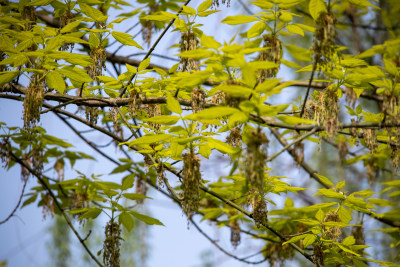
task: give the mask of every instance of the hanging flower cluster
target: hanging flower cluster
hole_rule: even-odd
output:
[[[184,201],[183,206],[184,210],[188,216],[191,216],[193,212],[197,211],[199,206],[200,194],[199,188],[201,180],[200,165],[200,160],[194,153],[190,152],[191,153],[184,154],[183,157],[184,166],[183,167],[183,177],[182,181],[183,197]]]
[[[269,141],[265,134],[259,130],[253,130],[248,138],[246,155],[245,162],[246,169],[245,170],[247,183],[250,185],[250,188],[255,189],[260,193],[264,193],[264,186],[265,182],[264,177],[264,170],[265,162],[267,157],[266,153],[262,149],[262,145],[268,143]]]
[[[335,39],[337,35],[336,29],[336,25],[337,21],[333,13],[331,12],[322,12],[319,16],[316,22],[317,28],[315,34],[314,42],[312,48],[314,55],[314,64],[319,64],[322,66],[327,64],[335,53]]]
[[[276,35],[270,34],[268,34],[263,36],[264,44],[263,43],[264,48],[266,48],[264,51],[260,52],[258,60],[261,61],[270,61],[276,64],[278,66],[277,67],[269,69],[259,71],[258,80],[259,84],[260,83],[265,80],[272,77],[275,77],[279,69],[280,63],[282,56],[283,52],[282,47],[282,43],[278,38]]]
[[[27,90],[24,101],[24,116],[23,114],[24,122],[24,129],[34,128],[36,125],[36,123],[40,121],[40,110],[42,106],[44,98],[44,86],[42,80],[42,75],[34,75],[30,84]]]
[[[180,47],[180,51],[183,52],[187,51],[196,50],[198,47],[199,41],[195,34],[191,31],[190,30],[181,34]],[[197,70],[199,67],[199,61],[195,59],[191,58],[181,58],[180,61],[182,63],[180,69],[181,67],[181,71],[188,71]]]
[[[120,225],[112,220],[110,220],[107,224],[105,228],[105,239],[103,245],[103,263],[108,267],[119,267],[120,265],[120,246],[121,234]]]

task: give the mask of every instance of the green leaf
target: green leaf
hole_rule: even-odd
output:
[[[273,7],[274,6],[273,2],[262,0],[257,0],[255,1],[248,1],[252,4],[265,10],[267,10]]]
[[[22,208],[36,201],[38,194],[35,193],[24,201],[21,207]]]
[[[195,15],[196,14],[196,10],[188,6],[182,5],[182,13],[191,15]]]
[[[345,185],[345,181],[340,181],[342,182],[337,183],[336,187],[334,188],[339,189],[345,188],[344,187]]]
[[[64,94],[64,92],[66,88],[65,82],[61,75],[57,72],[53,71],[46,73],[46,82],[48,87],[57,90],[60,94]]]
[[[342,222],[347,224],[348,223],[352,220],[352,212],[344,207],[342,206],[340,206],[338,211],[338,215],[340,219]]]
[[[120,143],[120,145],[125,144],[131,145],[135,145],[152,144],[169,140],[173,137],[173,135],[167,134],[158,134],[154,135],[147,135],[143,136],[131,141]]]
[[[237,109],[230,107],[225,107],[219,106],[217,107],[213,107],[205,109],[197,113],[193,113],[184,117],[185,119],[194,120],[208,120],[215,119],[227,116],[239,111]]]
[[[324,0],[310,0],[309,5],[309,11],[312,17],[315,21],[317,20],[321,12],[323,12],[327,10],[326,7]]]
[[[228,16],[220,22],[222,22],[231,25],[235,25],[247,23],[257,21],[259,21],[259,19],[255,17],[251,16],[243,15],[237,15],[235,16]]]
[[[203,34],[200,39],[201,43],[202,46],[207,48],[218,49],[221,45],[220,43],[215,40],[212,36],[208,36],[204,34]]]
[[[264,21],[260,21],[256,23],[247,31],[247,38],[250,39],[254,37],[258,37],[262,35],[262,34],[266,28],[266,23]]]
[[[200,146],[199,144],[199,149],[198,153],[202,156],[208,159],[210,155],[212,152],[211,147],[210,149],[209,145],[205,144],[201,144]]]
[[[123,212],[119,215],[118,219],[119,223],[123,225],[129,233],[132,229],[134,224],[133,220],[132,215],[127,212]]]
[[[113,31],[112,34],[113,37],[119,42],[124,45],[127,45],[136,47],[142,50],[144,49],[137,43],[137,42],[132,39],[133,37],[129,34],[121,32],[115,31]]]
[[[320,222],[322,222],[324,219],[324,212],[320,209],[319,209],[315,216],[316,219]]]
[[[26,4],[26,6],[46,6],[52,3],[55,0],[35,0],[31,2]]]
[[[104,16],[102,12],[99,10],[89,5],[83,3],[79,3],[80,8],[81,12],[96,21],[103,22],[105,22],[106,21],[108,16]]]
[[[135,211],[129,211],[133,216],[149,225],[163,225],[160,221],[156,219],[139,213]]]
[[[322,182],[327,185],[331,187],[334,187],[334,184],[326,177],[322,175],[315,173]]]
[[[287,124],[291,125],[306,124],[310,124],[312,125],[316,123],[313,120],[296,117],[288,115],[278,115],[277,118],[278,119],[282,121]]]
[[[135,74],[137,73],[137,71],[136,67],[133,66],[129,64],[126,64],[127,69],[130,73]]]
[[[204,1],[203,3],[201,3],[197,9],[198,12],[203,12],[210,8],[213,2],[213,0],[208,0]]]
[[[291,33],[297,34],[303,36],[304,36],[304,32],[303,29],[298,26],[293,24],[290,24],[286,26],[287,31]]]
[[[380,9],[380,8],[372,4],[367,0],[349,0],[350,3],[363,7],[373,7],[379,9]]]
[[[60,69],[54,70],[67,77],[71,80],[82,83],[86,83],[94,81],[90,77],[84,70],[77,68],[72,68],[74,69],[68,68],[62,68],[64,69]]]
[[[167,115],[160,115],[162,116],[151,117],[153,118],[142,119],[143,121],[148,122],[156,123],[164,125],[172,125],[176,124],[179,120],[180,118],[179,116]]]
[[[304,235],[295,236],[293,237],[289,240],[281,244],[283,245],[291,243],[294,243],[304,239],[305,238],[310,234],[302,234]]]
[[[12,81],[19,75],[20,71],[8,71],[4,72],[1,72],[0,75],[0,86],[1,86]]]
[[[84,213],[84,214],[79,217],[79,220],[86,219],[93,219],[97,218],[100,214],[102,210],[102,209],[94,207],[90,208],[88,208],[88,211]]]
[[[231,85],[223,84],[225,85],[218,86],[218,88],[219,90],[229,94],[230,95],[234,97],[241,97],[248,98],[251,93],[252,95],[253,91],[253,90],[249,88],[239,85]]]
[[[141,194],[135,193],[124,193],[123,196],[128,199],[133,200],[151,199],[151,198]]]
[[[69,23],[60,30],[60,33],[64,33],[71,32],[82,22],[79,20],[77,21],[71,22]]]
[[[343,199],[346,197],[341,193],[336,192],[332,189],[318,189],[319,192],[316,194],[314,195],[322,195],[326,197],[331,198]]]
[[[215,52],[207,50],[200,48],[198,49],[185,51],[178,54],[177,56],[179,56],[183,58],[189,58],[199,60],[211,57],[214,53]]]
[[[207,142],[210,148],[216,149],[220,152],[226,154],[233,154],[237,152],[237,150],[233,147],[226,143],[216,139],[212,138],[207,138],[208,142]]]
[[[360,255],[353,251],[345,247],[340,244],[336,244],[344,251],[350,253],[357,256],[361,256]]]
[[[147,69],[150,64],[150,59],[151,59],[150,57],[146,59],[141,62],[138,67],[138,72],[140,72],[146,69]]]
[[[172,95],[168,95],[167,98],[167,109],[172,112],[179,114],[182,114],[182,110],[179,101],[175,99]]]
[[[133,174],[131,174],[122,179],[121,191],[122,189],[123,191],[129,189],[133,187],[134,179],[135,181],[135,175]]]
[[[303,244],[304,248],[307,248],[308,246],[313,244],[317,239],[317,237],[313,234],[307,234],[303,241]]]
[[[347,237],[343,240],[342,244],[346,246],[350,246],[355,244],[355,238],[353,236],[349,236]]]

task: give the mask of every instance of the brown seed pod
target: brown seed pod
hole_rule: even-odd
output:
[[[184,32],[182,33],[180,43],[180,51],[183,52],[187,51],[196,50],[198,46],[199,42],[198,38],[196,36],[193,32],[189,30],[190,31]],[[181,71],[188,71],[197,70],[199,67],[199,61],[195,59],[191,58],[181,58],[180,60],[181,64],[181,68],[180,66]]]
[[[112,220],[110,220],[107,224],[105,228],[105,239],[103,245],[103,263],[108,267],[119,267],[120,265],[120,246],[121,234],[120,225]]]
[[[265,182],[264,177],[264,170],[265,162],[267,157],[266,153],[262,150],[261,146],[268,143],[269,141],[265,134],[259,130],[253,130],[248,138],[246,156],[245,161],[246,167],[245,171],[247,184],[249,184],[251,188],[257,189],[260,194],[264,191],[264,186]]]
[[[238,245],[239,245],[241,241],[240,228],[239,223],[236,221],[231,221],[229,224],[229,225],[231,232],[230,240],[233,247],[236,249]]]
[[[183,157],[184,166],[183,167],[183,177],[182,181],[183,197],[184,201],[183,206],[184,210],[189,217],[193,214],[192,213],[197,211],[199,206],[200,194],[199,188],[201,180],[200,165],[200,160],[194,153],[190,152],[191,153],[184,154]]]
[[[149,117],[150,118],[154,117],[159,116],[162,114],[161,109],[161,105],[157,104],[147,104],[145,105],[147,112],[147,113]],[[157,123],[150,123],[148,124],[156,130],[154,131],[158,131],[160,129],[161,125]]]
[[[280,63],[282,56],[283,51],[282,48],[282,42],[278,39],[276,35],[272,35],[270,34],[268,35],[264,35],[263,37],[264,41],[264,45],[263,46],[269,49],[263,50],[265,51],[260,52],[258,60],[261,61],[270,61],[278,65],[276,66],[278,67],[274,68],[265,70],[260,70],[259,73],[258,78],[258,82],[260,83],[269,78],[274,77],[275,77],[279,69]]]
[[[45,219],[47,214],[50,213],[50,214],[53,218],[54,214],[54,200],[52,196],[48,193],[44,194],[42,194],[42,200],[39,202],[41,203],[43,207],[42,210],[43,218]]]
[[[324,129],[329,137],[337,133],[339,125],[339,121],[338,117],[339,111],[338,98],[335,90],[327,87],[324,91],[320,92],[315,92],[313,96],[315,101],[314,110],[314,120],[318,122]]]
[[[355,239],[355,244],[358,245],[365,245],[365,240],[363,224],[359,225],[361,226],[353,226],[352,229],[352,234]],[[358,250],[361,253],[359,254],[363,254],[364,249]]]
[[[26,94],[24,101],[24,129],[35,128],[36,124],[40,119],[40,110],[42,106],[44,97],[44,87],[42,83],[38,83],[35,81],[33,81],[28,88]],[[40,79],[40,77],[35,77],[36,81]]]
[[[333,226],[326,229],[325,230],[325,234],[327,238],[336,242],[340,242],[342,238],[342,232],[341,227],[337,226]],[[341,220],[339,217],[339,216],[336,211],[329,211],[326,215],[324,219],[324,222],[341,222]]]
[[[257,194],[254,194],[252,203],[253,209],[252,217],[256,225],[259,229],[262,225],[267,225],[268,221],[268,219],[267,214],[268,216],[267,204],[265,200],[261,194],[255,193]]]

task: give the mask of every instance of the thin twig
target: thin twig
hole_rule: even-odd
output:
[[[20,195],[19,199],[17,204],[13,210],[9,215],[9,216],[0,222],[0,225],[6,222],[13,216],[14,216],[15,212],[16,212],[20,205],[21,204],[25,189],[27,184],[28,178],[24,179],[24,182],[21,194]]]
[[[11,157],[18,163],[29,171],[32,175],[36,176],[38,180],[50,195],[52,197],[55,204],[65,219],[68,225],[80,242],[81,244],[89,255],[96,263],[99,267],[104,267],[94,255],[90,250],[85,243],[84,239],[81,237],[73,225],[71,221],[67,215],[66,215],[65,211],[52,191],[49,186],[43,179],[43,178],[48,179],[43,175],[39,174],[19,158],[16,156],[11,152],[10,153]]]

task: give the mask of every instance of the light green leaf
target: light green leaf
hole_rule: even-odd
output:
[[[182,110],[179,101],[175,99],[172,95],[168,95],[167,98],[167,109],[171,111],[172,112],[179,114],[182,114]]]
[[[215,119],[227,116],[239,111],[237,109],[230,107],[225,107],[219,106],[217,107],[213,107],[205,109],[197,113],[195,113],[185,116],[185,119],[194,120],[208,120]]]
[[[49,88],[51,88],[57,90],[60,94],[64,94],[64,92],[66,88],[65,82],[61,75],[57,72],[53,71],[46,73],[46,82]]]
[[[172,125],[176,124],[179,120],[180,118],[179,116],[167,115],[160,115],[162,116],[158,116],[150,118],[142,119],[143,121],[148,122],[156,123],[164,125]]]
[[[214,53],[211,51],[203,49],[200,48],[200,49],[184,51],[177,55],[183,58],[187,58],[196,59],[198,60],[211,57]]]
[[[322,175],[315,173],[322,182],[327,185],[331,187],[334,187],[334,184],[326,177]]]
[[[212,36],[208,36],[204,34],[203,34],[200,39],[201,43],[202,46],[207,48],[218,49],[221,45],[220,43],[215,40]]]
[[[210,148],[216,149],[220,152],[226,154],[233,154],[237,152],[237,150],[233,147],[224,142],[221,141],[210,137],[211,138],[207,138],[208,142],[207,142]]]
[[[131,174],[122,179],[121,191],[122,189],[123,191],[129,189],[133,187],[134,179],[135,181],[135,175],[133,174]]]
[[[132,229],[134,224],[132,216],[127,212],[123,212],[119,215],[118,219],[119,223],[123,225],[129,233]]]
[[[96,21],[103,22],[104,22],[107,20],[108,16],[104,16],[102,12],[99,10],[89,5],[83,3],[79,3],[80,8],[81,12]]]
[[[125,194],[121,194],[126,198],[132,200],[138,200],[147,199],[151,199],[151,198],[141,194],[135,193],[123,193]]]
[[[213,0],[207,0],[205,1],[199,5],[199,7],[197,9],[198,12],[203,12],[210,8],[212,4]]]
[[[12,81],[19,75],[20,71],[8,71],[4,72],[1,72],[0,75],[0,86],[1,86]]]
[[[113,37],[119,42],[124,45],[134,46],[142,50],[144,49],[137,43],[137,42],[132,39],[133,37],[129,34],[121,32],[115,31],[113,31],[112,34]]]
[[[100,208],[92,207],[93,208],[89,208],[87,212],[86,212],[78,218],[80,219],[78,220],[87,219],[93,219],[97,218],[100,214],[102,210]]]
[[[182,13],[191,15],[195,15],[196,14],[196,10],[188,6],[182,5]]]
[[[324,219],[324,212],[320,209],[319,209],[315,216],[316,219],[320,222],[322,222]]]
[[[256,23],[247,31],[247,38],[250,39],[254,37],[258,37],[262,35],[262,34],[266,28],[266,23],[264,21],[260,21]]]
[[[357,256],[361,256],[360,255],[353,251],[345,247],[340,244],[336,244],[344,251],[350,253]]]
[[[293,237],[289,240],[281,244],[283,245],[291,243],[295,243],[299,241],[304,239],[304,238],[308,236],[308,234],[304,234],[304,235],[295,236]]]
[[[224,84],[224,85],[217,86],[219,90],[229,94],[230,95],[234,97],[239,97],[248,98],[250,94],[254,93],[255,92],[251,89],[250,88],[239,85],[230,85]]]
[[[303,241],[303,244],[304,248],[307,248],[308,246],[313,244],[317,239],[317,237],[313,234],[307,234]]]
[[[347,237],[343,240],[342,244],[346,246],[350,246],[355,244],[355,238],[353,236],[349,236]]]
[[[71,22],[69,23],[60,30],[60,33],[64,33],[71,32],[82,22],[79,20],[77,21]]]
[[[198,153],[202,156],[208,159],[210,154],[212,153],[212,151],[210,147],[206,144],[201,144],[200,146],[199,144],[199,149]]]
[[[319,192],[316,194],[314,195],[322,195],[326,197],[331,198],[343,199],[346,197],[341,193],[336,192],[332,189],[318,189]]]
[[[173,135],[167,134],[157,134],[155,135],[147,135],[143,136],[131,141],[120,143],[120,145],[126,144],[130,146],[131,145],[136,145],[151,144],[155,143],[162,142],[169,140],[173,137]]]
[[[150,59],[150,57],[146,59],[141,62],[138,67],[138,72],[140,72],[146,69],[147,69],[150,64],[151,57]]]
[[[342,182],[337,183],[336,187],[334,188],[339,189],[345,188],[344,187],[345,185],[345,181],[340,181]]]
[[[309,5],[309,11],[311,15],[314,20],[317,20],[321,12],[323,12],[327,10],[326,7],[324,0],[310,0]]]
[[[149,225],[163,225],[160,221],[154,218],[150,217],[146,215],[141,214],[135,211],[129,211],[133,216]]]
[[[304,32],[303,29],[298,26],[293,24],[290,24],[286,26],[287,31],[291,33],[298,34],[302,36],[304,36]]]
[[[344,207],[342,206],[341,205],[338,211],[338,215],[340,219],[342,222],[347,224],[348,223],[352,220],[352,212]]]
[[[55,0],[35,0],[31,2],[26,4],[26,6],[45,6],[50,4]]]
[[[267,10],[273,7],[274,6],[273,2],[262,0],[257,0],[255,1],[248,1],[252,4],[265,10]]]
[[[77,68],[72,68],[74,69],[68,68],[62,68],[64,69],[60,69],[54,70],[67,77],[71,80],[82,83],[86,83],[94,81],[90,78],[90,77],[84,70]]]
[[[312,125],[316,123],[313,120],[296,117],[288,115],[278,115],[277,118],[278,119],[287,124],[292,125],[304,124],[308,124]]]
[[[247,23],[257,21],[259,21],[259,19],[255,17],[251,16],[243,15],[237,15],[235,16],[228,16],[223,20],[221,22],[231,25],[235,25]]]

